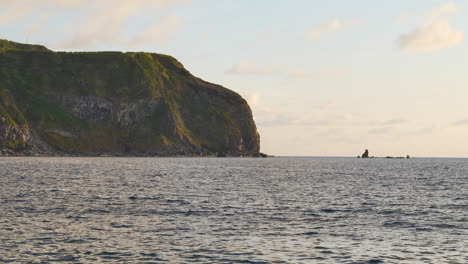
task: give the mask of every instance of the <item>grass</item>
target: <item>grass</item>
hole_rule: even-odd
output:
[[[174,58],[166,55],[140,52],[131,53],[113,52],[53,52],[41,46],[23,44],[0,40],[0,114],[9,124],[29,125],[38,131],[45,141],[61,150],[79,152],[97,152],[101,151],[122,152],[129,149],[138,150],[158,149],[178,145],[189,145],[195,148],[205,147],[213,151],[218,151],[238,146],[241,139],[255,132],[255,125],[252,120],[243,117],[240,113],[251,111],[237,94],[219,86],[207,83],[195,78]],[[112,120],[96,123],[81,119],[73,115],[69,105],[57,105],[53,98],[58,95],[71,97],[94,96],[102,98],[115,105],[142,102],[157,102],[157,107],[147,114],[147,119],[133,122],[130,128],[124,127]],[[61,130],[67,133],[56,133]],[[226,107],[232,109],[227,112]],[[69,132],[72,136],[65,136]]]
[[[10,139],[5,138],[5,135],[0,135],[0,148],[2,145],[9,148],[14,149],[23,148],[26,143],[20,135],[21,133],[25,134],[28,130],[28,126],[26,120],[15,104],[14,99],[6,89],[0,89],[0,131],[10,131],[10,133],[18,133],[17,137],[10,137]]]
[[[0,52],[3,52],[7,50],[21,50],[40,51],[49,51],[46,47],[39,45],[32,45],[19,43],[2,39],[0,39]]]
[[[0,120],[4,125],[11,126],[26,126],[27,122],[21,112],[19,111],[13,98],[10,94],[10,92],[4,89],[0,89]]]

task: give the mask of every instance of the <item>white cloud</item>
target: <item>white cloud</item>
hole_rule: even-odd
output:
[[[334,108],[338,106],[338,102],[333,100],[331,101],[329,101],[325,103],[311,106],[312,108],[319,109],[323,110],[326,109]]]
[[[302,127],[327,127],[343,121],[339,119],[332,116],[320,119],[316,119],[305,116],[299,116],[295,114],[284,112],[279,112],[272,110],[268,108],[263,108],[258,110],[254,111],[256,121],[259,126],[268,127],[283,127],[287,126]]]
[[[181,5],[185,4],[188,0],[100,0],[99,2],[94,0],[42,0],[40,1],[34,1],[34,5],[37,7],[49,6],[53,6],[63,8],[75,8],[79,7],[91,10],[95,8],[97,4],[101,3],[111,9],[115,6],[123,6],[129,9],[140,8],[161,8],[166,6],[175,5]],[[21,5],[27,3],[31,3],[31,0],[8,0],[9,3],[15,5]]]
[[[170,16],[155,24],[149,26],[145,29],[140,32],[129,41],[128,46],[131,47],[137,47],[143,45],[156,45],[160,43],[165,42],[169,40],[175,36],[181,24],[180,19],[175,16]]]
[[[26,27],[26,33],[28,36],[40,33],[41,32],[44,30],[44,27],[49,20],[50,16],[48,14],[44,13],[43,13],[30,24]]]
[[[397,42],[400,49],[410,51],[429,51],[436,50],[452,46],[459,44],[463,40],[464,36],[464,32],[461,30],[457,30],[452,28],[448,21],[443,20],[440,20],[424,25],[409,33],[401,36],[400,37]]]
[[[313,77],[320,79],[331,79],[335,78],[340,77],[346,74],[346,72],[344,69],[338,68],[330,68],[328,69],[323,69],[317,72],[312,74]]]
[[[453,123],[452,125],[455,126],[463,126],[468,125],[468,117],[467,119],[459,120]]]
[[[294,116],[290,114],[276,111],[269,108],[264,107],[254,110],[254,115],[256,122],[259,126],[288,126],[293,124],[295,120]]]
[[[372,129],[368,131],[369,134],[378,135],[388,134],[389,133],[393,131],[393,128],[391,127],[381,127],[383,128],[378,128]]]
[[[396,20],[397,23],[401,23],[405,22],[411,18],[412,14],[408,12],[403,12],[405,13],[402,13],[398,16],[397,16],[395,20]]]
[[[398,47],[402,50],[411,51],[432,51],[456,45],[462,42],[464,37],[464,32],[453,28],[445,17],[458,13],[458,8],[453,2],[441,4],[441,5],[431,10],[431,15],[429,21],[412,31],[402,35],[398,38],[397,43]]]
[[[311,115],[307,113],[303,113],[299,114],[295,113],[281,112],[267,108],[263,108],[254,109],[255,119],[260,126],[284,126],[307,127],[345,127],[351,125],[356,118],[355,116],[349,113],[339,114],[328,114],[318,113]]]
[[[341,68],[325,68],[327,69],[322,69],[316,72],[313,72],[309,73],[302,69],[298,69],[293,71],[289,73],[288,77],[294,79],[304,79],[308,78],[321,79],[332,79],[341,77],[346,74],[346,70],[345,70]]]
[[[42,3],[42,4],[58,6],[63,7],[78,7],[84,5],[90,4],[92,2],[89,0],[43,0]]]
[[[393,119],[386,121],[381,124],[385,125],[398,125],[408,123],[408,120],[401,118],[396,118],[394,119]]]
[[[407,126],[396,126],[408,122],[404,120],[395,119],[395,120],[392,124],[392,119],[388,122],[381,123],[383,126],[373,128],[368,130],[368,134],[375,135],[385,135],[401,137],[424,135],[432,134],[436,129],[434,126],[416,127],[411,128]]]
[[[354,19],[343,21],[339,19],[335,19],[326,23],[313,26],[311,30],[309,32],[306,37],[307,40],[312,41],[318,40],[323,34],[327,33],[336,32],[344,29],[348,27],[352,27],[353,26],[359,22],[357,19]]]
[[[451,2],[447,3],[444,3],[437,7],[432,10],[432,18],[434,19],[438,19],[447,15],[452,15],[457,13],[458,12],[458,8],[455,3]]]
[[[261,94],[259,93],[245,93],[245,98],[248,103],[252,108],[255,107],[259,105],[261,101]]]
[[[341,114],[343,115],[335,114],[323,116],[323,113],[317,113],[320,111],[314,111],[314,114],[308,113],[301,113],[301,114],[285,112],[278,109],[273,109],[264,105],[262,101],[262,94],[257,92],[252,93],[250,92],[241,93],[252,109],[255,121],[259,127],[286,127],[290,126],[301,127],[306,127],[310,126],[319,127],[323,127],[337,123],[343,123],[351,120],[355,117],[349,113]],[[322,104],[314,105],[310,107],[313,108],[323,110],[333,108],[337,105],[337,101],[329,101]]]
[[[28,16],[32,13],[34,9],[30,6],[28,5],[24,6],[18,5],[19,6],[13,5],[12,6],[10,2],[9,5],[3,6],[5,11],[1,13],[0,14],[0,25],[8,25],[15,22],[20,20]]]
[[[0,25],[9,25],[33,14],[45,14],[48,18],[26,27],[26,34],[31,34],[40,32],[45,25],[49,22],[44,20],[50,19],[54,16],[65,11],[74,11],[78,9],[85,14],[83,21],[71,21],[65,27],[63,32],[56,33],[64,38],[54,47],[67,49],[72,48],[83,48],[92,47],[97,44],[114,44],[131,43],[136,46],[135,41],[140,40],[142,44],[150,44],[159,43],[161,39],[166,40],[171,37],[178,25],[178,21],[172,17],[161,21],[156,20],[145,29],[133,39],[129,40],[125,37],[124,31],[129,24],[131,18],[139,15],[144,12],[151,11],[158,12],[156,11],[163,8],[183,6],[188,0],[101,0],[97,1],[93,0],[43,0],[39,1],[23,0],[4,0],[0,2],[5,11],[0,14]],[[151,36],[143,36],[146,33]]]
[[[315,25],[308,34],[307,39],[312,41],[317,40],[321,37],[322,34],[336,31],[340,30],[343,26],[343,24],[340,19],[336,19],[334,20],[323,24]]]
[[[125,16],[123,17],[116,13],[110,12],[108,16],[95,14],[91,15],[87,20],[77,27],[74,25],[68,25],[66,29],[67,34],[72,36],[58,45],[63,48],[81,48],[90,47],[96,44],[117,42],[121,41],[121,35],[122,29],[125,24],[124,22]]]
[[[299,79],[304,78],[310,78],[310,74],[305,71],[301,69],[296,69],[298,70],[295,70],[289,73],[289,78],[295,78]]]
[[[434,133],[435,129],[434,127],[424,127],[419,129],[418,129],[407,132],[406,134],[413,135],[426,135]]]
[[[245,62],[240,63],[233,66],[225,71],[226,74],[242,74],[259,75],[270,74],[276,72],[277,68],[274,66],[258,66],[253,63],[249,61],[245,61]]]

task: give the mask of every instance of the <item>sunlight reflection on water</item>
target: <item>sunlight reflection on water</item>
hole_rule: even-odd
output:
[[[466,160],[449,159],[369,160],[321,158],[222,159],[206,158],[0,158],[0,263],[40,263],[58,261],[76,263],[185,263],[189,262],[206,263],[468,263],[468,164]]]

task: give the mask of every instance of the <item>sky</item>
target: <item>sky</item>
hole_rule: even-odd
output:
[[[261,138],[261,151],[272,155],[301,156],[357,156],[367,149],[375,156],[468,157],[468,50],[465,33],[468,29],[468,1],[408,0],[377,1],[369,0],[106,0],[0,0],[0,38],[27,43],[43,44],[56,51],[95,51],[110,50],[155,52],[174,56],[193,74],[207,81],[222,85],[241,94],[250,104]]]

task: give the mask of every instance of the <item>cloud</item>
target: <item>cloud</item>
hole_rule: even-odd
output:
[[[175,30],[178,26],[178,20],[173,17],[153,20],[142,30],[129,40],[125,31],[130,24],[130,19],[149,11],[155,12],[160,9],[166,8],[183,6],[188,0],[101,0],[97,1],[91,0],[43,0],[39,1],[23,0],[13,0],[5,1],[1,1],[4,12],[0,14],[0,25],[8,25],[25,18],[33,14],[40,14],[46,16],[42,21],[36,21],[26,27],[26,34],[33,34],[41,31],[47,23],[52,23],[51,18],[57,15],[65,12],[78,10],[84,14],[79,17],[83,20],[77,21],[70,20],[68,24],[64,27],[63,32],[57,32],[63,39],[53,46],[66,49],[94,47],[97,44],[128,44],[136,47],[139,40],[138,45],[149,44],[156,44],[169,39],[175,34]]]
[[[397,45],[401,50],[410,51],[430,51],[442,49],[456,45],[462,42],[464,37],[464,32],[461,30],[454,29],[445,18],[446,16],[456,14],[458,11],[458,7],[453,3],[445,3],[433,9],[432,8],[430,20],[424,24],[410,32],[402,35],[397,39]]]
[[[110,12],[108,16],[95,14],[91,15],[87,20],[77,27],[74,25],[68,25],[66,29],[66,34],[72,36],[59,44],[60,47],[68,49],[71,48],[85,48],[93,46],[97,44],[120,42],[122,29],[124,26],[126,17],[116,13]]]
[[[308,34],[307,39],[311,41],[318,40],[321,36],[322,34],[336,31],[340,30],[343,26],[341,20],[337,19],[334,20],[323,24],[315,25]]]
[[[128,47],[138,47],[144,45],[156,45],[167,41],[171,39],[175,36],[177,32],[180,27],[181,23],[179,18],[175,16],[170,16],[155,24],[149,26],[140,32],[135,36],[128,42]]]
[[[255,107],[259,105],[260,105],[261,99],[261,94],[259,93],[245,93],[244,97],[245,97],[246,100],[251,107]]]
[[[401,118],[394,118],[396,119],[392,119],[384,122],[382,124],[387,126],[392,125],[398,125],[408,123],[408,120]]]
[[[287,126],[291,125],[295,122],[295,118],[292,114],[283,113],[272,110],[268,108],[261,108],[254,111],[256,122],[259,126],[269,127],[274,126]]]
[[[299,120],[298,116],[291,113],[284,112],[258,105],[254,108],[254,115],[256,122],[258,126],[267,127],[293,126],[297,125]]]
[[[295,70],[289,73],[289,78],[297,79],[306,78],[310,78],[310,74],[305,71],[301,69],[296,69],[298,70]]]
[[[44,27],[49,20],[50,16],[48,14],[44,13],[43,13],[30,24],[26,27],[26,33],[28,36],[40,33],[41,32],[44,30]]]
[[[425,135],[432,134],[434,132],[434,128],[432,127],[425,127],[427,128],[422,128],[415,130],[414,130],[407,132],[407,134],[414,135]]]
[[[395,20],[397,23],[401,23],[405,22],[411,18],[412,14],[408,12],[403,12],[405,13],[402,13],[398,16],[397,16]]]
[[[388,134],[389,133],[393,131],[393,128],[391,127],[381,127],[383,128],[378,128],[372,129],[368,131],[369,134],[378,135]]]
[[[267,108],[254,109],[255,119],[260,126],[285,126],[308,127],[319,127],[342,126],[349,126],[356,117],[349,113],[340,114],[322,115],[316,115],[312,116],[307,114],[301,113],[300,114],[294,113],[281,112]]]
[[[331,101],[329,101],[325,103],[311,106],[312,108],[324,110],[324,109],[328,109],[333,108],[337,106],[338,106],[338,102],[333,100]]]
[[[304,71],[306,70],[298,69],[289,73],[288,77],[292,79],[305,79],[309,78],[320,79],[332,79],[341,77],[346,74],[346,70],[345,70],[341,68],[330,68],[326,69],[323,69],[316,72],[311,72],[311,73]]]
[[[452,28],[448,21],[443,20],[440,20],[424,25],[409,33],[404,35],[400,36],[397,42],[400,49],[408,51],[428,51],[437,50],[448,47],[456,45],[462,42],[464,36],[464,32],[460,30],[456,30]]]
[[[50,13],[49,15],[53,14],[58,9],[66,8],[87,7],[94,5],[92,0],[43,0],[39,1],[21,0],[0,0],[0,5],[4,10],[4,12],[0,14],[0,25],[8,25],[21,20],[30,15],[39,11],[43,12],[46,11]],[[108,1],[106,0],[100,0],[103,1]]]
[[[255,118],[259,126],[270,127],[288,126],[305,127],[313,126],[314,127],[320,127],[332,125],[336,120],[330,119],[321,119],[315,120],[304,118],[299,117],[293,114],[273,111],[268,109],[263,109],[255,111]]]
[[[432,19],[438,19],[443,17],[447,15],[452,15],[457,13],[458,12],[458,8],[455,3],[451,2],[447,3],[445,3],[440,5],[432,10]]]
[[[91,1],[89,0],[43,0],[42,3],[42,4],[55,6],[71,8],[83,6],[91,3]]]
[[[147,1],[137,1],[133,2],[121,0],[118,0],[113,3],[110,3],[106,0],[97,3],[96,9],[79,25],[69,25],[68,31],[72,36],[72,37],[62,42],[61,46],[65,48],[82,48],[104,43],[113,43],[121,41],[122,32],[128,18],[138,13],[142,8],[139,4]],[[108,9],[104,7],[108,5]]]
[[[411,129],[406,128],[402,128],[398,129],[399,128],[390,125],[386,125],[386,126],[379,127],[372,129],[368,130],[368,133],[372,135],[385,135],[400,136],[398,137],[405,136],[403,137],[410,136],[415,136],[432,134],[435,130],[435,128],[433,127],[426,127]]]
[[[296,116],[292,114],[279,111],[276,109],[272,109],[263,105],[262,102],[262,94],[258,92],[243,92],[242,95],[248,103],[252,110],[255,121],[258,126],[269,127],[288,126],[293,124],[297,118]]]
[[[253,63],[249,61],[245,61],[245,62],[240,63],[233,66],[225,71],[226,74],[238,74],[257,75],[261,75],[270,74],[276,72],[276,67],[272,66],[263,66],[265,67],[258,66]]]
[[[20,5],[16,6],[16,5],[11,6],[5,5],[7,6],[3,6],[5,11],[1,13],[0,14],[0,25],[8,25],[15,22],[20,20],[28,16],[33,13],[34,9],[30,5],[26,5],[24,6]]]
[[[357,19],[347,20],[348,21],[343,21],[339,19],[335,19],[326,23],[320,24],[313,26],[311,30],[307,33],[306,39],[310,41],[315,41],[321,38],[322,35],[326,33],[336,32],[344,29],[344,28],[353,26],[359,22]]]
[[[468,125],[468,117],[467,119],[459,120],[451,124],[454,126],[463,126]]]
[[[331,68],[327,69],[324,69],[312,74],[312,77],[320,79],[331,79],[335,78],[340,77],[346,74],[346,72],[344,69],[338,68]]]
[[[156,7],[162,7],[177,4],[184,4],[189,0],[98,0],[100,1],[92,0],[43,0],[39,1],[23,0],[1,0],[0,3],[3,6],[15,6],[19,7],[24,6],[31,6],[35,8],[53,7],[64,8],[76,8],[78,7],[87,9],[92,10],[100,3],[104,4],[108,7],[112,7],[112,4],[120,6],[125,5],[128,7],[136,7],[134,6],[151,8]]]
[[[296,120],[293,124],[297,126],[315,126],[313,127],[322,126],[327,126],[332,124],[333,122],[333,120],[327,119],[323,119],[319,120]]]
[[[312,116],[306,113],[296,114],[282,111],[264,106],[262,103],[262,94],[257,92],[252,93],[246,92],[242,94],[252,109],[254,116],[254,118],[258,126],[265,127],[283,127],[287,126],[308,127],[308,126],[321,127],[327,126],[339,122],[347,121],[353,118],[353,116],[349,114],[337,115],[335,114],[324,117]],[[334,101],[330,101],[323,104],[312,106],[314,108],[318,108],[323,109],[335,107],[338,104]]]

